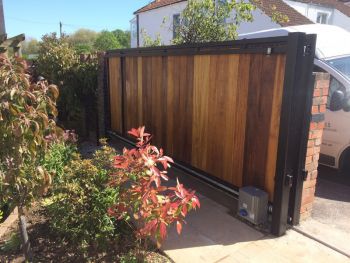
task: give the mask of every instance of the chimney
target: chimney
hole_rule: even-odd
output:
[[[6,33],[5,24],[4,16],[3,5],[3,0],[0,0],[0,36],[3,35],[7,34]]]

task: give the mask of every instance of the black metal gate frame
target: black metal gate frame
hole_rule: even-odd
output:
[[[275,178],[275,185],[272,220],[272,234],[279,236],[283,235],[286,231],[289,224],[295,225],[299,223],[303,182],[305,177],[305,160],[310,121],[313,90],[313,76],[312,76],[316,42],[316,35],[307,35],[303,33],[290,33],[288,37],[288,46],[282,105],[280,128],[280,133],[278,149],[277,166]]]
[[[275,184],[273,204],[271,233],[277,236],[283,235],[290,224],[294,225],[299,223],[302,191],[305,174],[304,170],[311,111],[313,88],[313,64],[316,41],[316,35],[308,35],[299,32],[291,33],[285,37],[274,37],[255,39],[246,39],[234,41],[188,45],[113,50],[106,53],[104,66],[105,76],[104,84],[105,108],[105,128],[109,135],[123,140],[128,143],[135,144],[126,137],[124,129],[122,135],[111,131],[111,121],[109,93],[108,58],[115,57],[120,57],[123,65],[126,56],[183,55],[256,53],[264,53],[268,55],[274,53],[287,53],[282,103],[276,171],[275,176]],[[227,192],[237,194],[237,187],[230,184],[195,168],[175,160],[175,166]],[[124,99],[125,82],[123,68],[121,66],[122,86],[122,104]],[[124,117],[124,109],[121,113]]]

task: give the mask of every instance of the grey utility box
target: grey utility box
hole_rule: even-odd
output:
[[[267,218],[268,204],[268,194],[262,190],[252,186],[248,186],[239,189],[239,198],[238,215],[256,225],[262,224],[266,222]]]

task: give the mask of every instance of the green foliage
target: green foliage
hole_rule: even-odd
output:
[[[56,33],[52,33],[43,36],[40,43],[39,54],[37,61],[37,71],[44,77],[53,83],[58,85],[65,80],[65,75],[74,65],[78,63],[78,58],[77,54],[74,49],[70,46],[68,42],[67,37],[57,38]]]
[[[119,256],[119,260],[117,260],[121,263],[140,263],[147,262],[147,261],[141,258],[137,255],[135,251],[129,251],[128,253],[123,255]]]
[[[123,31],[119,29],[117,29],[111,32],[116,36],[116,37],[122,48],[130,48],[131,44],[131,36],[130,31]]]
[[[97,55],[89,55],[87,59],[79,59],[77,52],[68,42],[66,36],[59,40],[54,33],[43,37],[40,47],[39,57],[37,63],[37,75],[43,75],[50,82],[59,85],[60,95],[58,102],[59,120],[66,125],[70,122],[84,121],[81,115],[83,110],[87,111],[87,114],[93,114],[96,110],[96,94],[97,84],[98,64]],[[80,126],[75,124],[76,128]]]
[[[95,49],[98,51],[106,51],[108,50],[121,48],[122,46],[118,40],[117,36],[113,33],[108,31],[102,31],[97,38],[94,44]]]
[[[19,251],[21,244],[21,240],[20,236],[16,233],[12,233],[9,239],[1,246],[0,247],[0,252],[2,252],[6,253],[11,252],[13,253]]]
[[[80,117],[80,113],[83,107],[87,111],[87,115],[91,117],[96,111],[97,106],[96,103],[96,92],[98,84],[97,82],[98,74],[98,61],[97,56],[91,56],[86,60],[81,61],[70,68],[66,73],[64,77],[65,78],[60,87],[60,92],[61,96],[58,105],[59,110],[61,111],[60,118],[62,120],[75,120]]]
[[[56,132],[56,125],[53,119],[57,114],[56,105],[56,100],[58,96],[58,89],[53,85],[49,85],[43,81],[36,83],[31,83],[29,77],[26,73],[26,65],[21,59],[17,58],[10,59],[3,57],[0,60],[0,82],[3,83],[0,87],[0,200],[0,204],[10,203],[15,206],[18,206],[21,214],[23,208],[29,204],[33,199],[41,195],[43,191],[51,182],[50,174],[39,164],[47,150],[47,141],[45,137]]]
[[[68,41],[78,54],[86,53],[90,53],[94,52],[94,44],[98,36],[98,33],[92,30],[86,29],[79,29],[72,34],[68,37]]]
[[[58,141],[51,144],[44,158],[42,165],[52,176],[53,174],[53,185],[54,187],[63,183],[64,170],[66,166],[69,162],[73,155],[73,154],[77,153],[77,148],[75,144],[65,142],[61,141]]]
[[[177,35],[173,41],[174,44],[192,43],[216,41],[234,40],[237,36],[237,29],[241,22],[248,21],[253,21],[252,12],[256,7],[248,1],[248,2],[242,0],[238,1],[224,1],[202,0],[189,0],[187,5],[181,14],[180,18],[180,22],[177,28],[176,35]],[[232,11],[235,15],[231,18]],[[233,20],[230,22],[227,20]]]
[[[109,242],[116,238],[114,219],[107,214],[107,209],[118,200],[119,189],[108,186],[109,175],[115,170],[112,166],[115,150],[107,146],[103,146],[101,150],[96,151],[92,159],[88,159],[82,160],[79,155],[75,155],[66,168],[62,177],[62,183],[55,187],[51,202],[48,206],[50,221],[55,232],[59,234],[66,240],[84,247],[102,248]]]
[[[23,55],[27,55],[38,54],[39,50],[39,42],[35,39],[29,39],[31,40],[27,40],[22,43],[22,53]]]
[[[161,46],[163,45],[160,34],[157,34],[155,39],[148,35],[145,29],[142,29],[141,31],[143,42],[143,46],[146,47],[152,47]]]
[[[272,13],[271,20],[274,22],[278,23],[282,23],[282,22],[284,23],[289,22],[289,17],[286,15],[278,11],[277,12],[277,7],[274,5],[272,5],[271,8]]]

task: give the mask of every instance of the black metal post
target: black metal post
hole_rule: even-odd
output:
[[[290,222],[293,226],[299,224],[300,218],[300,213],[302,197],[303,184],[305,176],[305,166],[307,147],[311,117],[311,112],[314,87],[314,76],[312,76],[315,51],[316,39],[316,35],[307,35],[305,40],[304,49],[304,54],[302,58],[302,63],[300,67],[298,67],[297,74],[299,82],[296,86],[295,96],[294,96],[293,101],[294,123],[297,124],[293,126],[295,137],[295,141],[293,153],[295,162],[294,167],[295,167],[293,177],[293,185],[290,196],[289,211]]]
[[[292,127],[296,124],[293,114],[295,94],[299,81],[298,68],[303,64],[305,33],[290,33],[288,37],[288,44],[285,74],[280,123],[279,139],[275,182],[273,206],[272,223],[271,231],[273,235],[280,236],[286,232],[289,219],[289,213],[288,215],[290,191],[293,181],[295,158],[295,150],[293,144],[295,144],[296,136],[295,131]]]

